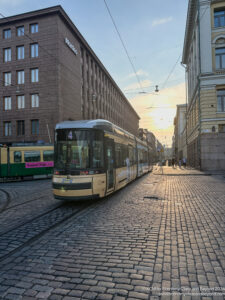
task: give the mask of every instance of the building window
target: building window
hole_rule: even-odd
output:
[[[216,69],[224,69],[225,67],[225,48],[217,48],[215,49],[216,61]]]
[[[38,25],[36,22],[35,24],[31,24],[30,27],[30,33],[33,33],[31,34],[36,33],[38,32]]]
[[[31,107],[39,107],[39,95],[37,94],[32,94],[31,97]]]
[[[8,62],[11,61],[11,48],[6,48],[4,49],[3,50],[3,60],[4,62]]]
[[[39,69],[37,68],[33,69],[31,69],[31,82],[38,82],[39,80]]]
[[[12,38],[11,37],[11,29],[6,29],[4,30],[3,31],[3,35],[4,39]]]
[[[24,120],[20,120],[18,121],[17,122],[17,134],[18,136],[25,135],[25,121]]]
[[[4,110],[11,110],[11,97],[4,97]]]
[[[218,90],[217,93],[217,111],[220,112],[225,112],[225,90]]]
[[[225,26],[225,8],[223,8],[217,11],[214,11],[214,27],[221,27]]]
[[[17,28],[17,36],[24,36],[24,26],[20,26],[18,27]]]
[[[17,108],[20,109],[24,109],[25,107],[25,96],[24,95],[21,95],[17,96]]]
[[[18,46],[16,47],[17,51],[17,60],[25,59],[24,58],[24,46]]]
[[[219,124],[218,127],[218,131],[224,133],[225,133],[225,124]]]
[[[4,131],[4,136],[11,136],[12,134],[12,126],[10,121],[6,121],[3,123]]]
[[[30,47],[31,58],[39,57],[38,56],[38,43],[33,43],[35,44],[31,44]]]
[[[25,82],[24,70],[20,70],[22,71],[17,71],[17,84],[24,84]]]
[[[31,134],[36,135],[34,134],[39,134],[39,120],[38,120],[34,119],[36,120],[31,120]]]
[[[4,73],[4,83],[3,81],[4,86],[10,86],[11,84],[11,72],[8,72]]]

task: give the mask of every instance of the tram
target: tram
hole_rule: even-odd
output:
[[[54,149],[53,145],[45,144],[41,145],[37,144],[29,144],[20,143],[16,144],[12,144],[11,146],[1,145],[0,148],[0,181],[8,181],[18,179],[29,179],[48,178],[52,177],[54,160],[53,162],[54,154]]]
[[[110,122],[106,120],[96,120],[67,121],[56,124],[55,134],[54,171],[52,184],[54,197],[60,199],[76,200],[101,198],[110,194],[120,189],[137,178],[150,171],[152,167],[150,158],[151,150],[145,142]]]

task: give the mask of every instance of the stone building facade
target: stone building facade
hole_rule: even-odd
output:
[[[188,159],[187,158],[186,133],[186,117],[187,105],[185,104],[179,104],[181,105],[177,105],[177,109],[175,118],[174,119],[174,137],[173,154],[173,158],[178,162],[184,158]],[[191,164],[191,162],[188,163]]]
[[[138,136],[139,117],[108,72],[60,5],[49,8],[0,19],[0,103],[0,143],[23,142],[35,142],[40,141],[53,142],[55,123],[67,120],[94,119],[106,119]]]
[[[186,67],[187,88],[188,92],[187,125],[187,143],[188,159],[193,167],[197,167],[206,170],[225,170],[225,68],[225,1],[217,0],[211,0],[207,1],[203,0],[189,0],[188,10],[182,60]]]

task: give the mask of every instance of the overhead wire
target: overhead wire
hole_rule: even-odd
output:
[[[110,17],[117,33],[124,49],[131,66],[133,70],[137,80],[140,86],[141,90],[143,90],[144,91],[142,86],[141,83],[140,79],[138,75],[135,67],[132,61],[127,49],[120,33],[114,19],[108,6],[106,0],[103,0],[104,2]]]

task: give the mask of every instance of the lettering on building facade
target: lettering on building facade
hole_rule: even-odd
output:
[[[68,38],[65,38],[65,42],[70,49],[72,50],[75,55],[78,55],[78,52],[74,45],[70,42]]]

